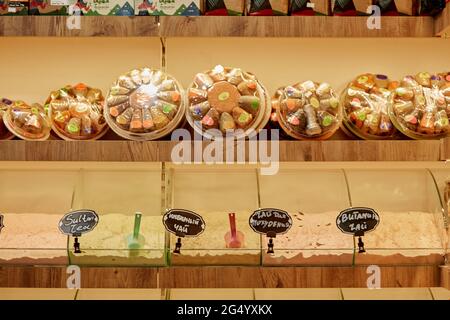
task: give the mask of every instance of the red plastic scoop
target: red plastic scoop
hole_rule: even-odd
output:
[[[225,235],[225,240],[227,249],[228,248],[241,248],[244,244],[244,234],[236,229],[236,222],[235,213],[229,213],[229,217],[230,229]]]

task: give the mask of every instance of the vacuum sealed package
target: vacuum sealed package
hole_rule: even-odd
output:
[[[72,86],[67,86],[51,93],[46,102],[45,106],[52,123],[53,131],[60,137],[65,140],[93,140],[98,139],[104,135],[109,128],[103,115],[104,103],[104,98],[101,90],[89,87],[82,83]]]
[[[20,16],[27,15],[28,15],[29,5],[29,1],[27,0],[0,0],[0,16],[4,15],[9,16],[22,15]]]
[[[74,4],[78,2],[75,0],[31,0],[30,2],[29,15],[52,15],[63,16],[69,14],[69,6]]]
[[[271,111],[270,98],[267,91],[254,75],[237,68],[229,68],[218,65],[211,70],[196,74],[188,92],[189,107],[187,109],[187,119],[191,126],[198,132],[209,139],[230,135],[237,137],[243,137],[257,132],[265,126],[269,120]]]
[[[202,0],[139,0],[135,0],[134,4],[135,14],[140,16],[144,15],[145,16],[151,15],[156,16],[200,16],[201,14]]]
[[[245,0],[204,0],[204,15],[219,16],[241,16],[244,14],[245,6]]]
[[[180,125],[184,117],[186,103],[184,91],[182,87],[173,77],[158,69],[143,68],[141,69],[135,69],[119,77],[110,88],[106,101],[105,117],[111,128],[119,135],[125,138],[135,140],[152,140],[160,138],[170,133]]]
[[[293,16],[299,16],[297,15],[303,16],[326,15],[330,14],[330,0],[291,0],[290,5],[289,13]]]
[[[305,82],[281,88],[277,91],[273,100],[273,104],[276,110],[276,119],[283,130],[289,135],[297,139],[319,140],[323,140],[332,136],[340,126],[342,118],[342,113],[339,101],[329,83],[319,83],[311,81],[305,81]]]
[[[365,15],[369,15],[371,11],[367,12],[369,7],[374,4],[375,0],[331,0],[331,8],[333,15],[340,16],[348,16]]]
[[[403,78],[399,87],[391,94],[389,114],[393,123],[402,133],[411,138],[416,139],[435,139],[444,137],[449,135],[450,131],[449,117],[450,115],[450,78],[449,73],[445,73],[432,75],[427,72],[421,72],[414,76],[407,76]]]
[[[418,0],[419,4],[418,5],[418,14],[421,15],[429,15],[433,16],[439,14],[444,8],[445,10],[446,3],[449,1],[443,0]]]
[[[380,7],[382,15],[391,16],[405,15],[409,16],[413,16],[417,14],[417,10],[418,2],[417,0],[377,0],[374,4]]]
[[[0,100],[0,140],[8,140],[13,138],[14,136],[8,129],[4,123],[3,119],[3,115],[8,111],[8,108],[14,103],[10,100],[4,98]]]
[[[347,88],[341,93],[341,103],[343,107],[343,130],[350,136],[354,135],[363,139],[393,139],[396,135],[396,130],[389,117],[388,110],[388,106],[391,93],[399,86],[398,82],[392,81],[385,75],[368,73],[359,76],[348,84]]]
[[[247,8],[248,15],[257,16],[262,16],[283,15],[287,15],[289,8],[289,0],[249,0],[248,3],[248,10]]]
[[[22,101],[14,101],[3,115],[3,121],[7,128],[16,136],[25,140],[47,140],[50,135],[51,127],[49,119],[43,107],[38,104],[29,105]]]

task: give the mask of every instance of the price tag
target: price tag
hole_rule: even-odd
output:
[[[374,230],[378,225],[380,221],[380,218],[378,214],[374,209],[365,207],[353,207],[344,210],[340,212],[336,220],[336,225],[343,233],[352,235],[359,238],[358,244],[360,253],[365,252],[364,245],[361,238],[367,232]]]
[[[277,234],[283,234],[289,231],[292,225],[292,219],[286,211],[278,209],[270,208],[263,208],[265,209],[260,209],[253,212],[249,219],[249,224],[252,229],[256,232],[265,235],[270,238],[269,240],[267,253],[274,253],[273,249],[274,247],[273,238],[275,238]]]
[[[51,0],[50,3],[53,6],[68,6],[69,4],[69,0]]]
[[[97,225],[99,221],[99,217],[95,211],[86,209],[82,209],[66,213],[61,219],[58,226],[61,233],[66,235],[75,237],[74,242],[74,253],[81,253],[80,244],[78,240],[78,237],[93,230]]]
[[[63,216],[59,223],[59,229],[63,234],[71,236],[78,237],[93,230],[97,225],[99,221],[99,217],[95,211],[86,209],[83,209],[74,211],[68,213]]]
[[[181,247],[181,238],[186,237],[194,237],[199,235],[205,231],[206,224],[202,217],[196,213],[188,210],[180,209],[170,209],[163,217],[163,223],[167,231],[168,231],[174,234],[178,237],[174,253],[180,253]]]

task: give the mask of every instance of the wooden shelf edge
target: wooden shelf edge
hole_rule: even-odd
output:
[[[441,140],[441,160],[446,161],[446,160],[450,160],[450,137],[449,137]]]
[[[81,267],[81,288],[234,288],[336,288],[367,287],[367,266],[355,266],[279,267],[234,267],[207,266],[203,267],[163,267],[159,268],[123,267]],[[43,267],[0,267],[0,287],[29,287],[52,288],[65,288],[67,276],[66,267]],[[436,266],[408,266],[380,266],[381,272],[381,287],[438,287],[443,282],[442,277],[443,268]]]
[[[381,29],[368,29],[367,24],[367,17],[312,17],[276,16],[260,17],[238,16],[233,17],[207,16],[193,17],[163,16],[159,17],[147,16],[122,17],[118,16],[98,16],[80,17],[79,29],[72,24],[68,28],[68,20],[76,17],[60,16],[5,16],[0,19],[0,36],[17,36],[86,37],[90,36],[109,37],[124,37],[128,36],[143,37],[430,37],[434,36],[434,19],[430,17],[381,17]]]
[[[315,16],[311,17],[299,16],[286,16],[252,17],[247,16],[235,17],[212,17],[208,16],[196,17],[179,17],[169,16],[161,18],[161,36],[170,37],[182,37],[186,36],[211,37],[217,36],[226,37],[430,37],[434,35],[433,17],[381,17],[381,29],[368,29],[367,24],[367,17],[347,17]]]
[[[450,265],[446,265],[441,267],[441,282],[440,286],[450,290]]]
[[[79,141],[73,142],[58,140],[52,140],[40,142],[14,140],[10,141],[0,141],[0,161],[131,161],[172,162],[171,154],[173,147],[179,142],[171,141],[154,141],[142,142],[122,140],[112,141],[107,140],[101,141]],[[450,159],[450,138],[440,140],[418,141],[407,140],[391,141],[367,141],[345,140],[317,141],[279,141],[279,161],[438,161]],[[247,141],[244,146],[246,152],[245,159],[249,161],[249,142]],[[267,149],[270,156],[272,146],[271,141],[266,141]],[[204,154],[205,147],[212,142],[204,142],[202,152]],[[228,145],[223,145],[224,153]],[[191,152],[192,160],[194,152]],[[192,144],[190,149],[194,150]]]
[[[83,17],[67,16],[2,16],[0,20],[0,36],[31,36],[54,37],[159,37],[159,29],[156,17],[138,17],[116,16],[81,16]],[[80,18],[79,26],[76,22],[75,18]]]
[[[442,37],[449,38],[450,36],[450,4],[448,4],[442,13],[441,13],[436,17],[435,22],[435,34]]]

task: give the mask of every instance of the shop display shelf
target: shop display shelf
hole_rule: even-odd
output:
[[[167,16],[158,17],[148,16],[125,17],[115,16],[101,16],[81,17],[80,29],[67,27],[67,16],[23,16],[7,17],[1,17],[0,24],[0,36],[55,36],[82,37],[89,36],[124,37],[128,36],[139,37],[263,37],[431,37],[435,36],[435,22],[433,17],[382,17],[380,29],[368,29],[367,24],[367,17],[332,17],[278,16],[264,17],[242,16],[229,17],[211,16],[189,17]],[[448,24],[448,20],[444,19],[436,22],[439,31]]]
[[[127,161],[131,162],[142,161],[153,161],[172,162],[171,156],[173,148],[179,142],[171,141],[150,141],[144,142],[121,140],[81,141],[72,141],[52,140],[35,142],[29,141],[12,140],[0,142],[0,161]],[[406,140],[379,141],[343,140],[315,141],[301,141],[279,140],[279,161],[437,161],[450,159],[450,138],[439,140],[424,140],[420,141]],[[248,161],[248,155],[249,145],[247,140],[244,145],[246,161]],[[202,154],[209,142],[204,141],[201,149]],[[196,150],[193,143],[191,143],[191,158]],[[267,150],[271,151],[271,142],[267,140]]]
[[[165,266],[165,230],[161,222],[162,206],[162,167],[161,163],[147,163],[131,167],[125,164],[88,163],[84,165],[75,163],[52,163],[34,162],[34,164],[2,163],[0,170],[0,192],[1,212],[4,216],[4,227],[0,235],[0,265],[23,266],[67,265],[74,264],[79,266],[92,265],[100,267],[113,266]],[[83,209],[94,210],[100,218],[94,230],[80,236],[81,253],[74,253],[74,238],[66,236],[57,229],[63,215],[71,211]],[[133,230],[138,230],[135,238]]]
[[[171,265],[251,265],[258,266],[261,262],[261,237],[250,228],[248,218],[251,213],[258,208],[258,192],[256,168],[237,166],[204,166],[200,165],[184,166],[171,165],[167,164],[165,177],[166,205],[166,210],[177,208],[189,210],[201,215],[206,225],[204,232],[194,238],[182,238],[182,245],[181,254],[172,253],[177,239],[176,235],[170,234],[168,244],[170,255],[169,260]],[[235,248],[226,247],[226,236],[230,231],[229,213],[234,213],[235,224],[238,233],[242,234],[241,247]]]

